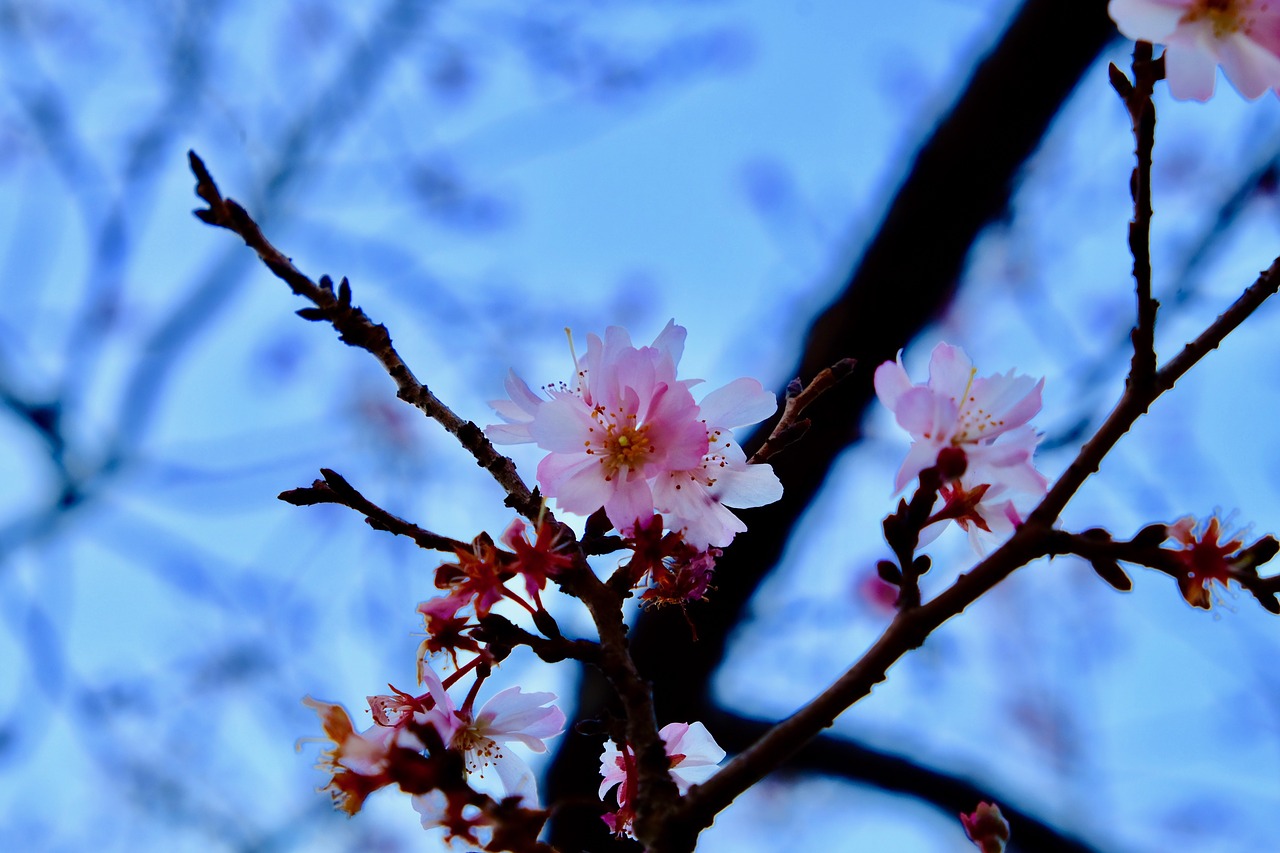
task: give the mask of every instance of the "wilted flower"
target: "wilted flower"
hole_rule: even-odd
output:
[[[369,697],[376,724],[361,732],[357,732],[344,706],[304,697],[303,703],[317,712],[328,739],[333,742],[333,748],[325,752],[318,767],[331,773],[332,777],[325,789],[331,793],[336,807],[351,816],[359,811],[369,794],[396,781],[399,774],[392,765],[397,761],[402,764],[425,761],[421,753],[426,747],[419,735],[420,727],[434,725],[406,693],[395,697]]]
[[[1245,544],[1239,533],[1224,538],[1221,519],[1215,514],[1204,522],[1198,522],[1192,515],[1182,518],[1167,527],[1169,539],[1183,546],[1171,554],[1178,569],[1176,580],[1183,597],[1193,607],[1211,609],[1213,601],[1212,586],[1215,581],[1226,589],[1239,563],[1245,562],[1241,554]],[[1256,577],[1257,571],[1251,567],[1251,574]]]
[[[460,601],[459,607],[472,602],[478,617],[483,618],[498,601],[510,594],[505,585],[505,580],[512,574],[502,563],[501,554],[487,533],[480,533],[472,542],[469,548],[454,546],[458,562],[440,564],[436,574],[436,587],[452,591],[450,597]]]
[[[501,541],[514,551],[516,558],[513,570],[524,576],[527,592],[537,601],[548,577],[553,577],[573,564],[573,558],[559,549],[564,544],[560,540],[558,528],[541,522],[537,526],[534,541],[530,542],[527,537],[525,521],[517,517],[502,535]]]
[[[1280,6],[1270,0],[1110,0],[1109,13],[1123,34],[1133,40],[1164,44],[1165,75],[1174,98],[1205,101],[1214,93],[1217,66],[1221,65],[1228,79],[1245,98],[1253,99],[1280,86]]]
[[[422,666],[428,656],[444,650],[449,654],[456,669],[458,651],[482,652],[480,645],[466,630],[471,627],[469,616],[457,616],[458,611],[471,602],[469,596],[455,594],[447,596],[434,598],[419,604],[417,609],[424,617],[426,636],[420,644],[417,655],[419,662],[419,684],[422,680]]]

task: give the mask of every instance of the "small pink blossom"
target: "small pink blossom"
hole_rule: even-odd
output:
[[[512,372],[505,383],[510,399],[490,402],[505,423],[488,426],[485,433],[496,443],[534,443],[550,453],[538,465],[537,478],[544,494],[555,498],[560,509],[586,516],[603,507],[612,525],[628,536],[637,522],[661,513],[671,526],[698,547],[722,547],[746,527],[726,507],[752,507],[775,501],[781,496],[781,485],[768,465],[750,465],[740,447],[733,442],[728,430],[760,421],[776,409],[774,396],[753,379],[739,379],[695,402],[690,389],[698,380],[678,380],[676,369],[684,347],[686,331],[671,320],[650,346],[636,348],[622,327],[608,327],[604,339],[591,335],[572,384],[545,389],[550,399],[541,398]]]
[[[1280,6],[1270,0],[1111,0],[1108,11],[1122,33],[1133,40],[1164,44],[1165,75],[1174,98],[1205,101],[1214,93],[1217,66],[1221,65],[1228,79],[1245,98],[1254,99],[1280,86]]]
[[[983,853],[1003,853],[1010,838],[1010,826],[997,805],[985,802],[981,802],[972,814],[961,814],[960,819],[968,837]]]
[[[877,396],[914,440],[895,481],[895,490],[901,490],[923,470],[939,463],[939,453],[951,447],[964,455],[963,484],[970,491],[986,484],[990,489],[989,499],[1013,494],[1044,495],[1048,482],[1033,466],[1032,457],[1040,438],[1027,422],[1040,410],[1043,381],[1012,373],[980,377],[963,350],[940,342],[931,354],[928,383],[912,384],[899,355],[897,361],[881,364],[874,375]],[[1005,510],[991,503],[980,517],[987,523]]]
[[[670,774],[681,795],[686,794],[691,786],[707,781],[726,755],[701,722],[668,724],[659,731],[666,752],[671,762]],[[601,758],[602,782],[598,794],[603,800],[609,791],[617,785],[618,812],[604,816],[605,822],[618,834],[632,835],[631,826],[636,815],[632,806],[635,796],[635,757],[629,745],[620,750],[612,740],[606,742]]]

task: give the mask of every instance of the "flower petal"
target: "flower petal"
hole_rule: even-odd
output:
[[[1216,58],[1193,43],[1174,42],[1168,45],[1164,53],[1166,76],[1170,93],[1175,99],[1186,100],[1206,101],[1214,93],[1216,78]]]
[[[701,418],[710,429],[728,429],[757,423],[774,414],[777,408],[776,398],[772,392],[766,390],[758,380],[744,377],[736,380],[706,395],[699,404]]]

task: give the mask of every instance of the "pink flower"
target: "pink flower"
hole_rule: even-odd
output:
[[[539,398],[512,372],[505,383],[510,399],[490,402],[504,422],[485,429],[495,443],[534,442],[549,453],[538,466],[538,484],[563,510],[587,516],[603,507],[611,523],[627,536],[638,522],[659,512],[693,544],[703,547],[727,545],[745,526],[725,507],[749,507],[771,502],[781,496],[781,485],[768,465],[749,465],[741,448],[731,441],[728,430],[760,421],[774,411],[775,399],[757,381],[743,378],[707,395],[699,406],[688,389],[698,380],[678,380],[676,370],[687,332],[671,320],[650,346],[636,348],[622,327],[608,327],[604,340],[589,334],[587,352],[578,364],[574,384],[545,389],[550,399]]]
[[[668,724],[659,731],[666,752],[671,762],[670,775],[682,795],[687,793],[691,786],[704,782],[713,774],[726,753],[715,741],[701,722]],[[602,800],[613,787],[618,786],[617,797],[619,808],[616,813],[604,816],[605,821],[615,833],[630,835],[635,813],[632,805],[635,795],[634,769],[635,759],[631,747],[625,746],[621,751],[611,740],[606,742],[601,758],[601,771],[603,778],[599,791]]]
[[[920,532],[919,546],[926,545],[939,535],[949,520],[954,520],[968,535],[971,547],[979,555],[985,554],[992,545],[1002,542],[1024,521],[1013,500],[1007,497],[1008,488],[1000,484],[995,485],[983,484],[972,487],[968,485],[968,474],[940,487],[939,494],[943,501],[943,507],[935,511],[929,524]]]
[[[481,652],[480,644],[466,631],[471,627],[469,615],[457,616],[458,611],[472,601],[469,596],[456,593],[448,596],[433,598],[419,604],[417,609],[424,617],[426,635],[420,644],[417,653],[419,664],[419,684],[423,680],[422,666],[428,656],[445,650],[457,668],[457,651]]]
[[[972,814],[961,814],[960,819],[968,837],[984,853],[1003,853],[1010,836],[1010,826],[997,805],[985,802],[981,802]]]
[[[985,484],[994,488],[997,484],[1011,491],[1041,495],[1047,490],[1047,482],[1030,461],[1040,437],[1026,423],[1040,410],[1043,379],[1037,382],[1026,375],[1005,374],[979,377],[964,351],[941,342],[931,353],[928,384],[913,385],[902,364],[900,352],[896,362],[886,362],[876,369],[874,384],[878,396],[914,440],[895,482],[895,490],[901,490],[924,469],[935,465],[943,448],[956,448],[964,453],[966,465],[964,478],[971,488]]]
[[[1280,86],[1280,6],[1269,0],[1110,0],[1109,13],[1123,34],[1134,40],[1165,44],[1165,71],[1171,93],[1175,98],[1206,101],[1215,89],[1216,66],[1221,65],[1228,79],[1245,98],[1254,99]]]
[[[557,698],[553,693],[523,693],[520,687],[508,688],[495,695],[474,715],[470,710],[470,697],[461,710],[456,708],[439,678],[429,666],[424,664],[421,675],[436,705],[427,714],[449,748],[464,752],[467,772],[483,778],[486,770],[492,769],[501,783],[502,797],[520,796],[530,808],[537,802],[536,781],[529,766],[505,745],[515,741],[535,752],[546,752],[545,739],[560,734],[565,726],[565,716],[559,708],[548,704]]]
[[[776,398],[755,379],[741,378],[705,396],[699,405],[701,419],[707,430],[708,449],[699,466],[690,470],[674,471],[654,483],[655,509],[664,516],[672,530],[682,532],[686,541],[700,548],[728,546],[737,533],[745,531],[747,526],[725,507],[745,508],[770,504],[780,499],[783,491],[781,483],[769,464],[749,464],[744,451],[732,439],[731,429],[756,423],[770,416],[776,409]]]

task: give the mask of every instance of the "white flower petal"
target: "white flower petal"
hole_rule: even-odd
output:
[[[1110,0],[1108,12],[1122,34],[1131,40],[1164,43],[1175,30],[1190,6],[1190,0],[1182,2],[1157,2],[1153,0]]]
[[[743,377],[707,394],[699,404],[701,418],[705,421],[709,429],[727,429],[754,424],[771,416],[777,409],[776,398],[773,393],[764,389],[761,383],[755,379]]]
[[[1216,80],[1216,57],[1194,44],[1170,43],[1164,53],[1166,76],[1170,93],[1175,99],[1205,101],[1213,94]]]

